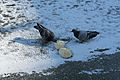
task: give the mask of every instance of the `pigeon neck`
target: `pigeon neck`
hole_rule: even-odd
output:
[[[79,31],[74,31],[74,36],[77,37],[79,36]]]

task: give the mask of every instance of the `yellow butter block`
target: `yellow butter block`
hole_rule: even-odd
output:
[[[55,45],[56,50],[57,49],[64,48],[65,46],[65,42],[63,41],[58,41]]]
[[[72,54],[68,48],[60,48],[59,51],[59,55],[60,53],[61,57],[66,58],[68,58],[72,57]]]

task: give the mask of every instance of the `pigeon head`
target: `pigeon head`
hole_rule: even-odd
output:
[[[77,30],[76,29],[72,29],[71,33],[72,32],[76,32]]]

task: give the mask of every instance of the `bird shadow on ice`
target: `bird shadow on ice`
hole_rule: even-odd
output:
[[[43,43],[42,39],[26,39],[21,37],[17,37],[12,40],[10,41],[15,42],[28,46],[32,46],[41,47],[48,47],[46,46],[50,47],[51,46],[50,43]]]
[[[42,46],[42,40],[40,39],[26,39],[21,37],[17,37],[12,40],[10,41],[15,42],[25,45],[32,46]]]

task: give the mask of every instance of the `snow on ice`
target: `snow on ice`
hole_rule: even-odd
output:
[[[104,51],[104,53],[109,54],[110,54],[119,50],[115,48],[120,46],[120,22],[119,24],[120,19],[120,5],[119,7],[120,1],[118,0],[4,0],[0,1],[0,2],[0,25],[1,29],[0,30],[0,74],[6,73],[23,72],[29,72],[35,71],[39,72],[45,69],[49,68],[53,66],[55,67],[59,65],[60,64],[64,63],[64,61],[70,61],[87,60],[91,55],[100,54],[102,53],[93,50],[100,49],[109,48],[109,50]],[[66,41],[65,40],[66,46],[73,53],[73,57],[69,59],[64,59],[58,55],[57,51],[54,47],[55,43],[53,42],[49,44],[46,46],[41,46],[40,38],[41,39],[39,32],[35,29],[33,27],[37,22],[40,23],[55,33],[56,37],[63,38],[71,38],[70,42]],[[87,42],[83,43],[77,43],[76,40],[77,40],[70,31],[74,28],[77,28],[83,30],[95,30],[101,33],[97,37],[93,39],[92,39]],[[89,52],[93,51],[93,53]]]

